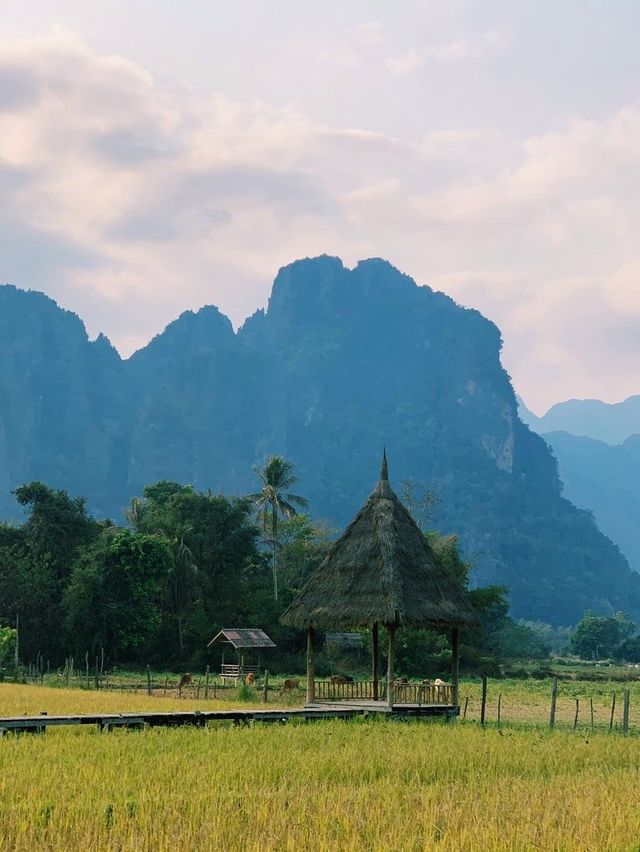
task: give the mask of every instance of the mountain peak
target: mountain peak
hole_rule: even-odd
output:
[[[165,328],[163,332],[153,338],[148,345],[132,355],[130,360],[137,360],[148,352],[197,351],[204,351],[218,348],[225,345],[233,345],[235,334],[230,320],[216,306],[206,305],[196,311],[190,310],[185,311]]]

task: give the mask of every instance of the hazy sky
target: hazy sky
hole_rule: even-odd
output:
[[[92,336],[103,330],[124,355],[139,347],[184,309],[214,303],[237,324],[266,301],[276,269],[298,257],[330,252],[350,264],[369,256],[383,256],[416,279],[482,311],[502,327],[505,365],[528,404],[539,412],[560,398],[592,396],[614,401],[640,390],[640,3],[633,0],[406,0],[399,2],[323,1],[108,0],[0,0],[0,280],[46,292],[82,316]]]

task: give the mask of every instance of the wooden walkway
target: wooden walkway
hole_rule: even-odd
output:
[[[200,711],[146,712],[136,713],[73,715],[48,715],[0,717],[0,736],[9,733],[44,733],[48,727],[75,726],[97,726],[99,730],[106,731],[116,728],[130,728],[190,726],[204,727],[210,722],[229,721],[237,725],[247,725],[253,722],[285,723],[292,720],[312,721],[326,719],[350,719],[372,713],[381,713],[394,716],[411,716],[456,715],[456,707],[441,705],[397,705],[390,709],[384,702],[362,701],[308,705],[303,708],[287,709],[240,709]]]
[[[423,703],[398,703],[390,707],[385,701],[363,700],[354,699],[334,702],[329,701],[315,702],[305,705],[306,709],[314,711],[326,710],[332,712],[340,709],[357,711],[362,714],[376,713],[394,716],[422,716],[426,717],[439,716],[449,717],[458,715],[459,709],[450,704],[436,703],[427,704]]]

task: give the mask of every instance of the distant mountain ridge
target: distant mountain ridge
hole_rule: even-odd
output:
[[[616,404],[609,404],[596,400],[572,400],[554,405],[543,417],[538,417],[529,410],[523,400],[518,397],[519,415],[532,429],[542,435],[553,451],[558,461],[560,477],[564,485],[563,494],[577,506],[592,511],[601,530],[620,546],[634,570],[640,572],[640,394]]]
[[[446,295],[418,285],[385,261],[371,258],[348,270],[337,257],[300,260],[279,270],[266,311],[257,311],[237,333],[215,306],[183,314],[144,348],[124,362],[104,337],[90,343],[80,320],[43,295],[0,286],[0,514],[11,516],[17,511],[8,491],[35,477],[86,497],[91,511],[120,518],[124,506],[147,484],[164,478],[191,483],[198,488],[240,494],[256,490],[252,466],[273,452],[283,454],[295,464],[300,490],[310,501],[312,513],[340,527],[349,521],[375,483],[381,448],[386,443],[393,486],[409,477],[436,489],[441,501],[433,523],[442,533],[460,533],[462,548],[474,564],[473,581],[508,585],[515,615],[566,624],[575,622],[588,607],[607,613],[621,608],[640,618],[640,577],[632,572],[617,547],[601,534],[589,515],[562,498],[555,462],[543,440],[520,421],[510,380],[500,364],[501,332],[477,311],[462,308]]]
[[[601,530],[618,544],[634,569],[640,572],[640,435],[631,436],[620,445],[612,445],[589,438],[571,435],[565,432],[554,432],[543,435],[558,459],[560,476],[564,484],[564,495],[578,506],[592,511]]]
[[[612,404],[593,399],[573,399],[553,405],[542,417],[538,417],[529,410],[523,400],[519,399],[521,418],[536,431],[543,433],[562,431],[579,436],[588,437],[611,444],[620,444],[632,435],[640,434],[640,395],[634,395],[621,402]]]

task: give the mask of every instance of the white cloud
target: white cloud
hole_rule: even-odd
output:
[[[423,65],[424,61],[424,56],[415,48],[411,48],[398,55],[389,57],[384,61],[390,72],[395,75],[403,75],[411,72]]]
[[[371,21],[367,22],[364,22],[355,27],[354,32],[357,39],[368,45],[375,45],[380,43],[383,39],[383,31],[382,24],[377,21]]]
[[[403,75],[411,73],[430,61],[437,62],[455,62],[483,56],[501,47],[505,42],[504,34],[499,30],[492,30],[485,33],[456,38],[443,42],[411,47],[401,53],[385,58],[385,65],[390,72],[395,75]]]
[[[125,353],[138,346],[184,309],[214,302],[237,323],[266,301],[276,268],[298,257],[329,252],[351,263],[367,255],[385,256],[419,281],[427,281],[495,319],[504,331],[506,364],[527,400],[538,407],[573,394],[619,398],[638,390],[640,291],[640,257],[636,236],[640,227],[640,108],[631,105],[599,120],[576,117],[558,131],[519,139],[488,128],[444,129],[410,141],[361,128],[328,126],[295,109],[159,84],[146,70],[119,57],[98,55],[71,34],[59,31],[38,39],[0,42],[0,80],[6,83],[0,98],[0,228],[5,236],[0,279],[47,291],[85,317],[93,335],[103,329]],[[350,35],[364,49],[375,49],[380,29],[371,22]]]

